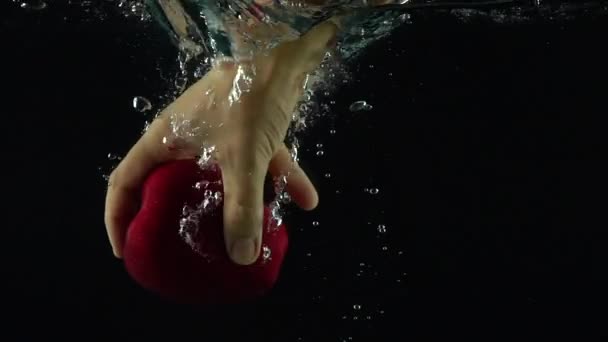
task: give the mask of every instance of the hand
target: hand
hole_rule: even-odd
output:
[[[202,148],[214,146],[213,157],[222,170],[224,190],[224,229],[227,252],[235,263],[246,265],[253,263],[260,253],[263,212],[263,184],[268,171],[275,177],[287,174],[287,190],[296,204],[306,210],[314,209],[319,201],[316,190],[304,172],[292,162],[290,155],[283,142],[296,106],[301,96],[306,78],[321,62],[335,33],[335,25],[324,22],[299,39],[281,44],[265,55],[258,55],[248,62],[224,62],[213,67],[210,72],[187,90],[159,115],[110,176],[106,200],[105,221],[109,239],[116,257],[121,258],[127,229],[138,210],[141,187],[149,172],[161,163],[176,159],[193,158],[201,154]],[[181,121],[187,120],[193,128],[186,136],[175,136],[171,126],[176,117]]]

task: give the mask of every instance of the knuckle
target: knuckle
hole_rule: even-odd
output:
[[[261,227],[263,219],[263,210],[261,206],[242,203],[235,203],[234,211],[232,212],[234,220],[226,225],[227,233],[234,237],[246,237],[257,234]]]
[[[265,161],[270,162],[274,154],[278,149],[281,141],[279,133],[276,128],[271,126],[267,131],[261,134],[260,141],[256,146],[257,152]]]

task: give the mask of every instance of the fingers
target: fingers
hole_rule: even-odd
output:
[[[224,190],[224,231],[227,250],[232,260],[237,264],[248,265],[254,262],[258,258],[260,250],[263,225],[263,196],[265,176],[268,170],[274,177],[288,174],[287,189],[296,204],[307,210],[314,209],[318,203],[318,195],[313,185],[301,168],[292,162],[288,149],[283,145],[269,163],[265,160],[243,157],[247,155],[255,156],[255,153],[243,153],[244,149],[225,150],[219,159],[222,170]]]
[[[283,64],[293,76],[310,73],[316,69],[322,61],[325,55],[331,46],[335,38],[337,31],[337,27],[332,22],[328,21],[316,26],[299,39],[285,44],[279,51],[281,55],[280,58],[290,62]]]
[[[140,193],[142,184],[150,171],[159,164],[177,156],[178,152],[167,149],[162,141],[169,129],[168,123],[163,118],[159,118],[152,124],[148,130],[129,152],[110,177],[106,198],[104,219],[109,240],[115,256],[121,259],[127,230],[129,225],[139,209]]]
[[[225,147],[226,150],[222,151],[218,155],[218,160],[221,168],[224,188],[224,234],[227,251],[234,262],[241,265],[250,265],[258,258],[261,244],[263,217],[263,193],[265,176],[268,168],[268,159],[264,160],[254,153],[246,153],[251,149]]]
[[[138,199],[136,190],[130,189],[121,185],[120,180],[117,180],[116,173],[113,173],[110,179],[105,207],[105,224],[109,240],[115,257],[122,258],[122,252],[124,245],[126,231],[128,226],[137,212],[138,208]]]
[[[301,208],[305,210],[311,210],[317,207],[319,201],[318,194],[314,186],[306,174],[297,163],[293,161],[287,148],[284,144],[274,156],[269,166],[269,171],[273,177],[287,176],[287,191],[290,195],[293,201]]]
[[[332,43],[336,33],[336,26],[330,22],[326,22],[317,26],[299,39],[285,43],[276,48],[274,52],[277,63],[272,69],[271,77],[267,82],[266,96],[273,99],[276,104],[289,116],[303,92],[307,76],[313,72],[319,66]]]
[[[122,258],[122,252],[125,238],[128,226],[137,212],[139,204],[139,195],[140,187],[146,175],[158,162],[157,158],[152,154],[150,149],[145,147],[145,143],[142,138],[131,150],[110,176],[106,198],[105,209],[105,223],[108,235],[114,254],[117,258]]]

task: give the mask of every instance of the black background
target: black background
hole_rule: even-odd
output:
[[[321,206],[312,213],[290,211],[291,248],[280,281],[272,295],[258,303],[226,308],[189,308],[165,302],[142,291],[127,276],[120,261],[113,259],[103,226],[104,181],[102,176],[111,166],[107,153],[123,155],[139,136],[146,119],[130,107],[133,96],[147,96],[158,107],[176,69],[176,51],[157,26],[122,17],[119,12],[53,4],[43,11],[25,11],[8,1],[0,12],[3,138],[5,218],[3,239],[5,300],[3,325],[16,333],[11,340],[24,340],[32,334],[116,340],[170,338],[174,340],[221,341],[398,341],[442,336],[544,336],[570,333],[574,336],[606,337],[605,274],[605,193],[603,189],[605,150],[608,56],[605,48],[608,24],[606,16],[582,15],[577,19],[499,25],[437,16],[420,17],[369,49],[363,57],[350,65],[355,80],[339,89],[330,114],[322,116],[305,134],[302,162],[320,190]],[[375,107],[370,112],[350,113],[348,104],[365,99]],[[365,192],[364,188],[379,188],[377,196]],[[323,144],[324,156],[316,156],[318,143]],[[387,226],[387,234],[377,232],[379,223]]]

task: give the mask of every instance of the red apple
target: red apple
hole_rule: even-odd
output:
[[[149,175],[143,187],[141,207],[128,229],[124,254],[124,262],[128,273],[141,286],[163,297],[183,303],[204,304],[217,304],[232,303],[256,298],[270,291],[279,277],[280,270],[288,245],[288,236],[284,225],[278,226],[272,217],[268,204],[264,209],[264,218],[262,244],[263,248],[257,261],[253,265],[244,266],[236,264],[229,259],[224,242],[223,227],[223,191],[220,168],[216,166],[201,169],[194,160],[179,160],[161,165]],[[184,209],[185,205],[192,209],[189,215]]]

